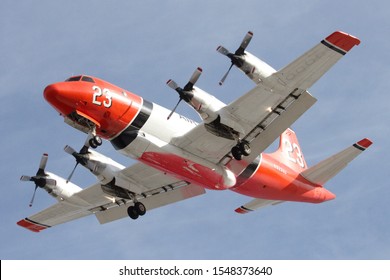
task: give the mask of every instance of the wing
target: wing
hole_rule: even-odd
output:
[[[341,58],[356,45],[360,45],[360,40],[357,38],[342,32],[338,31],[333,33],[307,52],[297,59],[277,72],[273,74],[273,78],[282,85],[289,88],[295,88],[308,89]]]
[[[123,189],[120,191],[116,190],[111,192],[104,191],[101,185],[97,183],[75,194],[68,200],[62,201],[42,211],[27,218],[20,220],[17,224],[34,232],[39,232],[47,228],[70,221],[89,215],[95,214],[100,223],[105,223],[128,216],[127,215],[127,208],[133,204],[133,200],[120,194],[127,191]],[[167,175],[159,171],[141,163],[137,163],[125,169],[119,174],[118,178],[122,183],[127,182],[128,190],[136,194],[136,199],[144,204],[147,210],[149,210],[190,198],[206,193],[203,188],[175,178]]]
[[[79,218],[92,214],[82,207],[72,205],[62,202],[60,202],[36,214],[24,219],[20,220],[17,224],[30,230],[34,232],[39,232],[43,230],[59,224]]]
[[[189,152],[215,163],[229,164],[230,169],[236,174],[240,174],[249,164],[316,102],[315,98],[308,93],[307,89],[337,62],[343,55],[360,42],[357,38],[341,32],[335,32],[297,59],[261,82],[253,89],[219,111],[222,123],[234,129],[240,133],[240,138],[250,143],[252,150],[251,156],[245,158],[241,161],[231,161],[230,150],[237,142],[219,137],[207,131],[205,124],[201,124],[185,134],[174,139],[171,143]]]

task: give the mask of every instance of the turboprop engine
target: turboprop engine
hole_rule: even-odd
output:
[[[49,194],[53,197],[60,201],[68,200],[72,203],[72,195],[82,190],[81,188],[74,184],[66,181],[65,179],[52,173],[46,172],[45,169],[48,158],[48,154],[43,154],[40,163],[39,168],[35,176],[28,176],[24,175],[19,179],[22,181],[31,181],[35,183],[35,187],[33,195],[29,205],[31,207],[33,204],[36,192],[38,187],[43,189]]]
[[[72,155],[76,160],[76,165],[68,179],[69,180],[73,173],[77,165],[80,164],[89,170],[93,174],[97,177],[104,192],[112,196],[121,198],[126,199],[135,199],[135,195],[134,195],[137,191],[132,184],[123,179],[119,174],[125,167],[117,162],[95,151],[85,148],[85,146],[78,152],[71,147],[67,145],[64,149],[67,153]],[[134,191],[130,191],[129,188],[133,190]]]
[[[202,70],[199,66],[194,72],[189,81],[183,88],[179,87],[177,83],[170,79],[167,83],[168,86],[176,91],[179,95],[179,100],[178,102],[168,117],[168,120],[172,115],[177,107],[182,100],[186,101],[190,106],[196,110],[201,117],[205,123],[210,123],[218,118],[218,111],[226,105],[218,99],[212,95],[206,92],[199,88],[194,86],[197,81],[202,73]]]
[[[80,164],[89,170],[95,175],[102,184],[107,184],[113,180],[118,172],[125,168],[124,166],[105,156],[95,151],[91,150],[84,151],[86,150],[82,149],[79,153],[70,146],[65,146],[65,152],[73,156],[76,160],[76,166]]]
[[[223,46],[219,46],[217,49],[218,52],[226,56],[231,59],[231,64],[228,70],[219,83],[221,85],[223,84],[233,66],[234,65],[248,76],[251,80],[257,84],[263,81],[272,74],[277,71],[266,63],[250,53],[245,50],[249,44],[253,36],[253,32],[249,31],[244,38],[241,44],[237,50],[233,54]]]

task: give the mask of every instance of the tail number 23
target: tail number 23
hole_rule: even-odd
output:
[[[300,148],[296,143],[292,143],[288,140],[285,140],[285,145],[288,156],[288,159],[292,162],[296,163],[297,164],[303,168],[305,168],[305,163]]]

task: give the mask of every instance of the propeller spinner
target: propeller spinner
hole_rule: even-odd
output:
[[[239,68],[243,66],[244,61],[243,57],[245,54],[245,50],[249,44],[253,36],[253,32],[249,31],[248,31],[241,43],[239,47],[235,52],[234,54],[232,53],[224,47],[220,45],[217,49],[218,52],[226,56],[231,59],[231,64],[228,70],[222,78],[220,82],[219,83],[221,86],[224,82],[233,66],[234,65],[235,65]]]
[[[184,87],[184,88],[179,87],[177,83],[171,79],[167,81],[167,85],[171,88],[175,90],[179,95],[179,100],[178,102],[167,118],[169,120],[170,118],[176,110],[181,101],[183,100],[189,103],[193,97],[193,87],[199,78],[202,72],[202,68],[198,67],[194,72],[191,77],[189,81]]]
[[[30,202],[29,206],[32,207],[35,197],[36,192],[38,187],[43,188],[47,185],[49,184],[54,185],[57,183],[54,179],[46,178],[49,176],[45,173],[45,169],[47,162],[48,158],[48,154],[44,153],[42,157],[39,166],[39,168],[35,176],[29,176],[25,175],[21,176],[20,180],[23,181],[30,181],[35,183],[35,187],[32,198]]]

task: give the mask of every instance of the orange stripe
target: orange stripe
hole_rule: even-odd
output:
[[[358,145],[366,149],[373,143],[372,141],[366,138],[364,139],[360,140],[362,141],[357,142]]]
[[[248,211],[243,209],[242,207],[238,208],[234,211],[240,214],[244,214],[248,213]]]
[[[48,226],[37,224],[31,221],[26,218],[27,219],[21,220],[18,222],[17,223],[18,225],[30,230],[34,232],[40,232],[40,231],[45,229],[49,227],[50,226]]]
[[[357,38],[353,36],[346,33],[340,31],[336,31],[327,37],[325,40],[337,47],[347,52],[352,49],[355,45],[359,45],[361,41]]]

